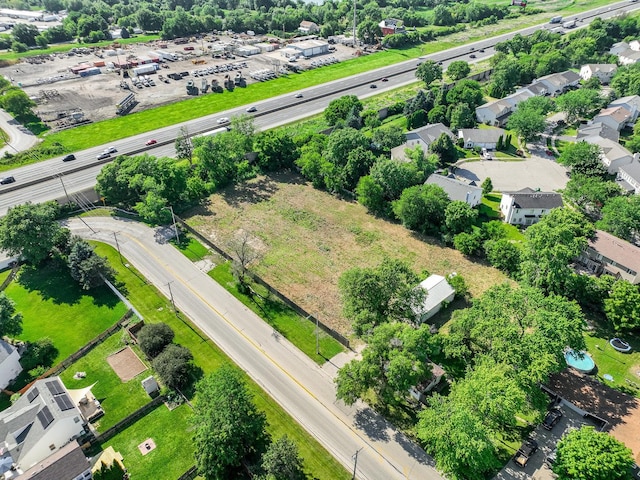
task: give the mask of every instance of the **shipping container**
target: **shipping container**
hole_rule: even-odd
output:
[[[151,63],[152,64],[148,64],[133,68],[133,73],[137,76],[146,75],[144,74],[153,73],[157,70],[157,64]]]

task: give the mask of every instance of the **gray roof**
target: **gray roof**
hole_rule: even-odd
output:
[[[454,138],[453,134],[444,124],[440,123],[430,124],[420,128],[407,133],[407,136],[411,134],[415,134],[427,144],[430,144],[440,137],[441,134],[444,133],[453,138]]]
[[[90,465],[81,448],[77,441],[73,441],[34,466],[20,476],[20,480],[73,480],[89,469]]]
[[[595,122],[592,124],[584,125],[579,128],[577,134],[577,140],[594,135],[609,139],[618,143],[619,139],[619,132],[616,130],[609,127],[601,122]]]
[[[512,197],[516,208],[527,209],[551,209],[563,206],[562,198],[560,194],[553,192],[541,192],[535,191],[530,188],[525,188],[521,190],[513,192],[503,192]]]
[[[0,413],[0,443],[6,442],[9,451],[15,463],[19,465],[21,460],[44,435],[54,430],[58,420],[65,418],[81,417],[80,411],[70,398],[64,386],[58,377],[53,377],[41,380],[37,380],[14,404]]]
[[[640,162],[634,160],[632,163],[619,167],[619,171],[621,171],[625,173],[632,178],[639,182],[640,182]]]
[[[453,178],[447,177],[434,173],[428,177],[424,184],[434,184],[440,186],[447,194],[451,200],[467,201],[467,193],[471,191],[483,191],[480,187],[470,184],[470,183]]]
[[[0,364],[7,358],[16,350],[13,346],[1,339],[0,340]]]
[[[626,241],[600,230],[596,230],[595,236],[589,242],[589,246],[605,257],[616,262],[618,264],[640,273],[640,248]]]
[[[469,140],[476,142],[489,143],[497,143],[500,136],[504,136],[506,132],[500,128],[486,128],[482,129],[460,129],[458,132],[460,137],[464,138],[465,142]]]
[[[613,64],[585,64],[584,67],[588,67],[592,72],[609,72],[616,71],[617,69],[617,65]]]

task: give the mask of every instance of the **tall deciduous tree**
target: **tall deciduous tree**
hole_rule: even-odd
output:
[[[437,468],[445,473],[453,480],[465,480],[483,478],[500,464],[497,455],[497,451],[492,441],[489,429],[483,424],[482,420],[474,411],[447,398],[436,395],[429,400],[429,407],[419,412],[419,420],[416,429],[416,434],[426,449],[435,459]]]
[[[563,192],[563,198],[576,206],[579,210],[593,218],[599,218],[601,210],[608,200],[614,197],[622,195],[622,190],[618,184],[612,181],[606,181],[598,177],[590,177],[580,174],[572,174],[571,178],[567,184]]]
[[[13,337],[22,333],[22,314],[16,312],[15,303],[9,298],[8,298],[4,292],[0,292],[0,336],[8,336]]]
[[[62,229],[56,220],[59,208],[53,201],[48,203],[38,204],[27,203],[10,208],[8,212],[0,221],[0,247],[10,255],[23,256],[27,262],[38,263],[46,258],[63,234]]]
[[[580,141],[566,146],[558,158],[558,162],[566,166],[571,168],[571,175],[577,174],[592,178],[604,178],[607,174],[606,169],[600,160],[601,153],[598,145],[588,143],[583,141]]]
[[[445,221],[445,210],[450,201],[447,195],[442,188],[434,184],[416,185],[415,186],[405,189],[399,199],[393,203],[393,212],[406,228],[423,233],[435,233]]]
[[[463,201],[451,201],[445,209],[445,225],[448,232],[454,235],[461,232],[470,230],[478,216],[478,211],[473,209],[470,205]]]
[[[300,458],[296,444],[285,434],[277,440],[269,445],[262,456],[261,465],[265,475],[260,477],[260,480],[303,480],[306,478],[303,470],[302,459]]]
[[[442,79],[442,70],[441,66],[434,61],[430,60],[426,60],[421,63],[418,67],[415,74],[417,78],[424,82],[427,88],[436,80]]]
[[[570,430],[559,442],[557,448],[556,460],[553,466],[553,470],[558,476],[558,480],[632,480],[631,469],[634,462],[633,453],[623,443],[612,437],[609,433],[596,431],[593,427],[583,426],[582,428]]]
[[[604,309],[608,320],[611,321],[616,330],[630,330],[640,326],[640,291],[639,287],[624,280],[618,280],[613,285],[608,297],[604,301]]]
[[[633,195],[628,197],[615,197],[607,201],[602,210],[602,219],[596,223],[597,227],[630,242],[637,243],[640,236],[640,195]]]
[[[362,360],[353,360],[340,369],[335,380],[337,387],[337,398],[351,406],[358,399],[363,397],[371,389],[375,392],[379,401],[386,405],[401,403],[407,398],[409,388],[429,378],[431,374],[431,368],[428,362],[430,356],[435,350],[427,324],[417,328],[405,323],[395,322],[377,326],[367,340],[367,345],[362,352]]]
[[[603,102],[603,98],[598,90],[586,89],[578,89],[566,93],[556,98],[555,102],[559,110],[566,113],[568,123],[573,123],[585,117],[591,112],[601,107]]]
[[[462,79],[466,77],[470,73],[471,69],[467,61],[458,60],[460,61],[454,61],[449,64],[446,71],[448,76],[454,81]]]
[[[352,327],[356,335],[361,336],[371,334],[376,326],[391,321],[415,321],[416,312],[419,312],[424,302],[425,296],[424,290],[416,287],[421,280],[404,261],[385,258],[377,267],[369,268],[355,268],[345,271],[339,279],[339,289],[343,304],[343,311],[346,317],[352,321]]]
[[[157,355],[153,361],[153,367],[166,385],[171,388],[182,388],[189,384],[191,374],[194,368],[192,361],[194,357],[187,348],[176,344],[169,344]]]
[[[515,131],[522,140],[529,142],[537,138],[544,130],[546,126],[545,117],[543,113],[533,108],[527,108],[523,106],[519,106],[517,110],[511,115],[509,117],[507,121],[507,128]]]
[[[141,328],[137,336],[137,341],[140,348],[149,358],[155,358],[163,351],[165,347],[173,342],[175,335],[170,326],[162,322],[146,324]]]
[[[5,110],[19,118],[23,118],[32,114],[32,109],[36,104],[28,96],[24,91],[16,88],[11,88],[0,97],[0,103]]]
[[[67,259],[70,270],[71,277],[79,283],[82,289],[87,290],[100,286],[104,284],[104,278],[110,281],[115,277],[115,272],[110,266],[105,258],[96,254],[93,249],[85,240],[75,237],[71,243],[72,245]]]
[[[237,370],[227,365],[222,365],[218,370],[199,381],[196,386],[196,397],[193,421],[196,464],[199,473],[207,480],[223,480],[236,477],[243,464],[255,464],[268,443],[268,436],[266,432],[266,416],[258,411],[240,374]]]
[[[354,95],[346,95],[331,101],[324,112],[325,119],[329,125],[334,125],[341,120],[345,120],[354,107],[359,114],[362,110],[363,106],[359,99]]]

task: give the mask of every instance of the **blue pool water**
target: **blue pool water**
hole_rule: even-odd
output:
[[[595,368],[595,364],[593,360],[588,353],[584,352],[579,352],[583,355],[581,355],[571,349],[568,349],[564,355],[566,362],[569,366],[574,368],[579,371],[585,373],[590,373]]]

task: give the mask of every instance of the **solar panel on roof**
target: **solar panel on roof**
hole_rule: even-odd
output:
[[[60,384],[57,380],[52,381],[46,382],[46,385],[50,392],[54,395],[64,393],[64,390]]]
[[[37,387],[32,388],[27,395],[27,398],[30,403],[39,395],[39,391]]]
[[[73,403],[67,394],[62,394],[54,397],[55,400],[59,407],[61,411],[65,411],[74,408],[74,404]]]
[[[43,429],[45,429],[52,423],[54,418],[49,409],[47,405],[44,408],[37,413],[37,416],[40,421],[42,425]]]

